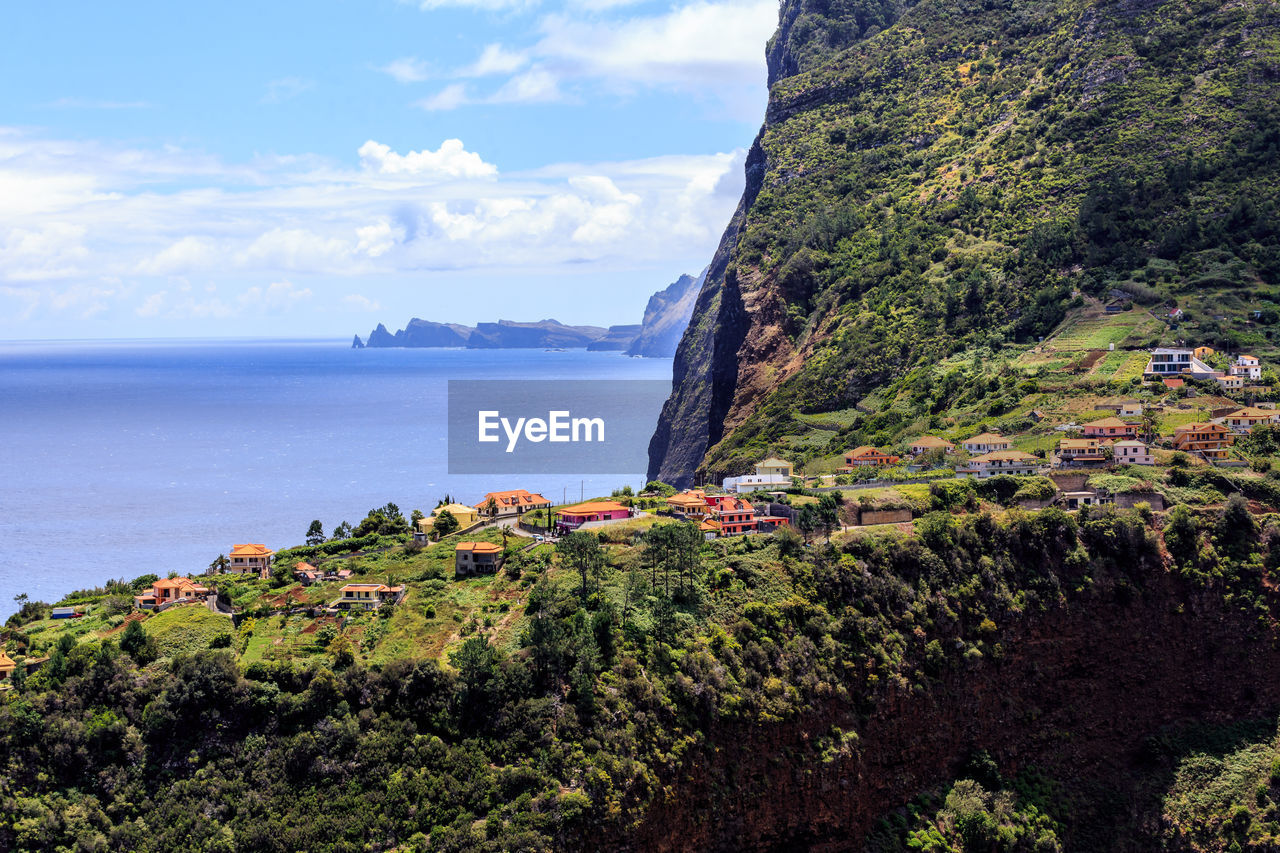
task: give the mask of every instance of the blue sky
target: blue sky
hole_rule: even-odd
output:
[[[776,23],[776,0],[701,0],[671,4],[617,0],[321,0],[307,3],[6,3],[0,42],[0,136],[0,338],[363,334],[378,320],[396,327],[412,316],[456,322],[554,317],[565,322],[636,323],[650,292],[706,264],[741,192],[743,155],[762,119],[766,94],[763,48]]]

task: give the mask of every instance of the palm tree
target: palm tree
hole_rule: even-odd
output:
[[[212,575],[226,572],[229,569],[230,563],[229,559],[223,554],[219,554],[219,556],[209,565],[207,573]]]

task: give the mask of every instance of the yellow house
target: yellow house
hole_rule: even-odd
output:
[[[261,544],[248,543],[250,544],[235,544],[230,553],[230,563],[228,571],[232,573],[255,574],[263,578],[269,577],[271,569],[271,561],[274,551]]]
[[[1216,354],[1216,352],[1213,348],[1206,346],[1201,346],[1194,349],[1193,354],[1196,359],[1203,360]]]
[[[770,457],[756,464],[755,468],[756,476],[765,477],[791,478],[793,475],[793,466],[790,462],[774,457]]]
[[[439,513],[446,510],[458,521],[460,528],[466,528],[476,523],[479,518],[478,510],[471,506],[454,503],[435,508],[428,517],[422,519],[418,522],[419,532],[426,533],[430,532]]]

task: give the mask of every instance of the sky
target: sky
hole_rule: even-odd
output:
[[[334,0],[198,3],[0,2],[0,231],[0,339],[363,335],[379,321],[398,329],[412,316],[451,322],[543,319],[603,325],[638,322],[650,293],[707,264],[741,194],[745,153],[762,121],[766,99],[764,47],[777,23],[777,0]]]

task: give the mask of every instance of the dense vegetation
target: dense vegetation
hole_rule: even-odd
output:
[[[583,849],[625,832],[689,763],[714,760],[717,735],[737,724],[801,725],[820,707],[839,706],[843,724],[814,739],[808,761],[829,762],[858,749],[858,729],[888,690],[930,691],[954,670],[999,664],[1012,628],[1043,613],[1087,607],[1116,596],[1136,597],[1165,574],[1160,537],[1141,514],[1110,510],[1074,517],[1048,509],[1036,514],[927,515],[915,536],[862,534],[807,548],[792,534],[707,543],[683,539],[675,527],[602,549],[580,533],[533,582],[519,644],[509,654],[480,633],[458,645],[447,661],[393,662],[367,669],[336,651],[326,663],[238,662],[232,651],[165,652],[136,630],[106,641],[68,642],[0,708],[0,847],[11,849],[253,850]],[[1179,554],[1174,582],[1230,598],[1267,625],[1272,615],[1262,580],[1280,560],[1280,535],[1231,506],[1216,516],[1179,519],[1171,547]],[[1071,838],[1065,819],[1028,812],[1025,797],[1011,806],[1031,837]],[[957,784],[944,802],[971,810],[995,796]]]
[[[721,327],[699,345],[727,363],[711,370],[733,400],[711,429],[702,469],[716,476],[747,471],[761,449],[800,429],[795,415],[846,409],[879,392],[866,411],[897,391],[920,396],[919,414],[947,411],[944,360],[967,350],[981,360],[1012,352],[1055,330],[1080,292],[1107,300],[1115,289],[1147,307],[1181,305],[1192,321],[1167,336],[1272,355],[1280,291],[1280,85],[1276,6],[1260,0],[1226,4],[1204,0],[1147,3],[930,0],[914,3],[788,3],[774,49],[776,81],[760,143],[763,165],[760,185],[728,250],[718,298],[692,320],[693,337],[719,305]],[[670,411],[673,432],[696,420],[696,412]],[[743,305],[736,314],[723,307],[733,299]],[[691,370],[685,382],[708,380]]]

